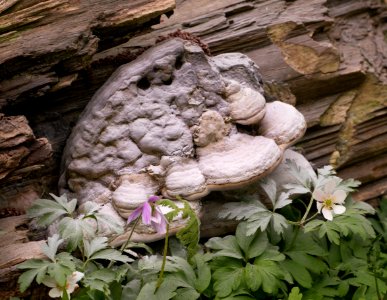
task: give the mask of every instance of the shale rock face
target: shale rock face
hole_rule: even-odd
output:
[[[243,187],[272,171],[281,160],[284,149],[303,135],[306,127],[304,118],[293,106],[277,101],[266,104],[258,68],[247,56],[237,53],[222,54],[215,57],[208,57],[198,45],[179,39],[172,39],[157,45],[129,64],[121,66],[98,91],[85,109],[67,142],[63,158],[60,185],[62,192],[72,193],[82,202],[91,200],[111,208],[124,219],[150,196],[160,194],[172,198],[179,195],[192,201],[194,207],[199,211],[198,200],[212,191],[220,191]],[[150,229],[144,229],[149,235],[153,234]]]

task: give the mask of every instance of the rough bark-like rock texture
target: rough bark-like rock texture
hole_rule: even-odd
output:
[[[81,202],[92,201],[103,205],[111,203],[121,217],[126,218],[152,194],[174,199],[176,195],[192,201],[198,201],[212,191],[236,189],[247,185],[270,173],[280,162],[284,150],[303,136],[306,128],[305,118],[292,106],[278,101],[266,103],[258,67],[245,55],[239,53],[225,54],[209,57],[198,44],[175,38],[163,42],[148,50],[131,63],[121,66],[97,92],[88,104],[67,141],[63,156],[63,163],[60,183],[61,191],[70,194]],[[152,235],[151,230],[145,229],[146,234]],[[142,232],[141,227],[136,228],[135,232]]]
[[[3,24],[0,42],[0,74],[1,106],[7,115],[26,115],[36,136],[49,139],[54,151],[54,162],[42,178],[47,189],[53,190],[57,181],[59,160],[65,141],[78,116],[94,93],[119,65],[130,61],[159,38],[179,29],[196,34],[206,43],[213,54],[239,51],[245,53],[259,65],[265,84],[266,92],[286,102],[296,104],[307,120],[309,129],[300,145],[307,157],[317,166],[333,163],[343,175],[363,179],[363,188],[371,192],[357,194],[359,200],[366,200],[384,194],[386,139],[386,44],[384,38],[386,27],[386,5],[381,1],[330,1],[324,0],[302,1],[252,1],[236,0],[214,1],[178,1],[172,18],[163,17],[160,24],[150,28],[151,24],[157,22],[161,14],[173,11],[174,1],[101,1],[97,3],[52,0],[48,1],[10,1],[3,7],[0,19]],[[357,165],[366,166],[368,161],[372,162],[373,168],[362,168],[363,172],[353,172]],[[9,190],[10,183],[4,182],[2,190],[7,191],[6,198],[11,197],[14,190]],[[368,188],[366,184],[381,186],[377,189]],[[25,184],[22,180],[17,186],[21,190]]]

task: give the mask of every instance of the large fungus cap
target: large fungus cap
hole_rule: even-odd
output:
[[[165,186],[163,190],[164,196],[173,198],[179,195],[183,197],[188,200],[200,199],[209,193],[206,184],[206,179],[200,170],[198,164],[195,160],[185,158],[175,163],[168,169],[167,174],[165,180]]]
[[[280,160],[281,156],[281,150],[273,140],[259,136],[252,136],[240,133],[236,133],[215,143],[211,144],[206,147],[197,149],[197,155],[199,159],[199,168],[207,179],[207,184],[211,190],[218,190],[236,188],[255,180],[271,171],[277,164]]]
[[[240,124],[245,125],[249,125],[258,123],[264,116],[265,112],[265,107],[266,101],[260,92],[249,87],[241,85],[234,81],[230,81],[227,87],[227,95],[228,93],[227,101],[230,102],[230,115],[233,121]]]
[[[121,182],[117,189],[113,192],[112,197],[112,201],[114,206],[117,210],[120,215],[124,218],[128,218],[131,212],[139,206],[146,202],[150,196],[154,195],[158,191],[159,187],[157,183],[147,174],[133,174],[121,177]]]
[[[296,108],[291,105],[279,101],[275,101],[266,104],[266,112],[264,117],[261,121],[259,125],[259,133],[266,137],[276,140],[275,141],[278,145],[282,145],[282,148],[285,148],[290,145],[303,136],[306,130],[306,122],[303,116]]]

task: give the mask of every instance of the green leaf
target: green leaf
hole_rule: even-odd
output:
[[[87,288],[98,290],[108,295],[110,294],[110,289],[109,285],[115,280],[116,275],[114,271],[109,269],[101,269],[90,273],[86,275],[83,281],[83,282]]]
[[[188,300],[195,300],[199,298],[200,296],[200,295],[195,289],[189,288],[178,288],[176,291],[176,296],[173,297],[174,300],[183,300],[181,299]]]
[[[290,194],[288,193],[282,192],[279,196],[273,208],[273,210],[276,210],[284,207],[292,203],[292,199],[289,198]]]
[[[241,264],[240,267],[236,267],[226,266],[222,268],[215,269],[213,276],[214,280],[214,289],[217,293],[217,297],[225,297],[229,295],[233,291],[238,290],[243,282],[244,274],[244,269]]]
[[[172,299],[175,295],[176,297],[176,292],[175,292],[177,287],[175,282],[167,280],[164,280],[160,287],[159,287],[156,292],[156,282],[151,282],[147,283],[144,285],[136,299],[137,300],[162,300],[160,299],[167,300]]]
[[[22,293],[29,287],[36,276],[40,270],[38,269],[33,269],[29,270],[20,275],[18,279],[18,282],[20,286],[20,290]]]
[[[281,279],[285,278],[282,270],[279,266],[277,262],[259,257],[259,258],[255,259],[254,264],[255,268],[254,268],[256,276],[260,277],[259,279],[262,283],[262,287],[265,292],[271,294],[277,294],[278,289],[281,285]]]
[[[234,219],[239,220],[248,219],[253,215],[260,212],[267,211],[267,208],[263,206],[262,202],[256,201],[243,201],[239,202],[230,202],[222,205],[222,206],[219,213],[219,217],[221,218],[230,219]]]
[[[244,221],[238,225],[236,232],[236,239],[239,246],[245,254],[244,256],[248,259],[254,258],[262,254],[266,248],[268,244],[268,240],[266,234],[262,232],[258,231],[253,235],[247,235],[247,225]]]
[[[50,194],[55,200],[44,199],[40,199],[36,200],[32,206],[28,209],[27,214],[30,218],[36,218],[39,225],[46,226],[51,224],[59,218],[64,215],[69,215],[73,213],[75,209],[77,201],[78,200],[74,199],[68,202],[66,195],[62,195],[60,198],[52,194]]]
[[[244,258],[243,254],[238,244],[236,237],[231,235],[223,238],[217,237],[216,237],[209,239],[205,245],[206,247],[218,251],[213,255],[218,256],[222,256],[231,257],[244,260]]]
[[[300,285],[306,288],[310,288],[312,284],[312,278],[311,276],[304,266],[294,261],[290,260],[286,260],[281,263],[281,264],[292,276]]]
[[[255,232],[259,230],[264,231],[266,230],[271,220],[272,216],[272,212],[266,209],[265,211],[257,213],[251,216],[247,221],[247,235],[251,235],[255,233]]]
[[[256,291],[261,287],[262,283],[262,277],[258,274],[257,276],[257,273],[259,273],[256,266],[249,263],[247,263],[247,264],[244,271],[245,271],[245,275],[244,273],[246,283],[248,288],[253,291]]]
[[[195,286],[196,290],[200,293],[204,292],[208,287],[210,283],[211,279],[211,271],[209,266],[205,261],[203,256],[199,254],[196,254],[193,258],[194,263],[196,264],[197,272],[197,278],[195,282]]]
[[[65,286],[67,276],[71,274],[72,272],[72,270],[58,263],[54,264],[51,264],[48,269],[48,273],[49,277],[54,278],[58,285],[61,286]]]
[[[274,180],[269,178],[265,178],[259,181],[260,188],[261,187],[264,191],[267,196],[272,203],[272,206],[275,207],[275,205],[277,198],[277,188],[276,184]]]
[[[293,287],[290,294],[289,295],[288,300],[302,300],[302,296],[303,296],[301,292],[300,294],[300,289],[297,287]]]
[[[59,246],[64,240],[59,238],[59,236],[58,234],[54,234],[54,235],[48,238],[47,243],[43,244],[42,248],[42,252],[49,258],[54,262],[55,262],[55,255]]]
[[[277,234],[282,234],[284,231],[289,225],[285,217],[284,218],[281,214],[275,213],[273,213],[271,222],[274,230]]]
[[[89,258],[95,253],[103,249],[109,248],[108,247],[107,241],[109,240],[105,237],[97,237],[90,241],[86,240],[84,240],[84,253],[87,258]]]
[[[61,235],[68,243],[67,248],[69,252],[74,251],[78,247],[82,245],[82,242],[85,236],[84,232],[88,232],[89,236],[93,236],[95,231],[93,227],[82,219],[75,219],[68,217],[64,217],[59,223],[58,228]]]
[[[129,282],[124,286],[123,287],[121,300],[131,300],[136,299],[141,289],[141,283],[140,279],[135,279]]]
[[[113,249],[104,249],[94,253],[90,258],[92,260],[101,259],[118,261],[123,262],[130,262],[134,261],[134,260],[125,255],[122,255],[120,251]]]

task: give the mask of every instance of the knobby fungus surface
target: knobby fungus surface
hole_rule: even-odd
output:
[[[245,55],[238,53],[223,54],[213,57],[208,57],[198,45],[179,39],[173,39],[164,42],[147,51],[131,63],[121,66],[97,92],[84,111],[67,142],[63,158],[60,185],[61,191],[73,194],[82,202],[90,200],[100,203],[117,218],[125,218],[151,195],[161,195],[173,199],[178,195],[191,201],[196,211],[200,214],[200,199],[212,191],[221,191],[242,188],[271,172],[280,162],[285,149],[303,135],[306,127],[304,118],[293,106],[277,101],[266,104],[258,67]],[[150,240],[161,238],[150,228],[140,227],[136,229],[139,239]],[[180,227],[178,219],[172,229]]]

